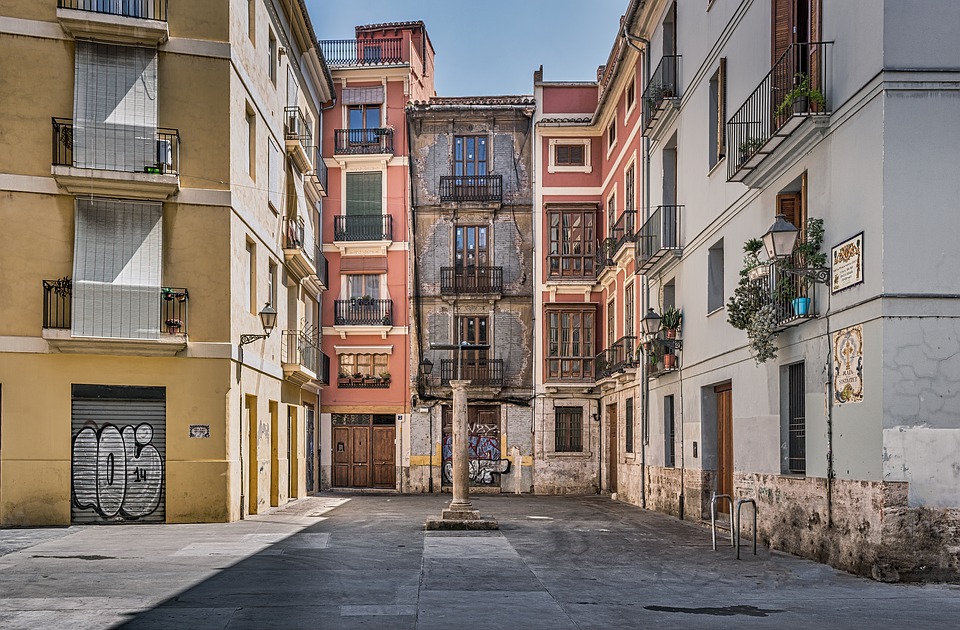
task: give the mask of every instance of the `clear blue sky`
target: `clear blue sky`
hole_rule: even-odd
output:
[[[353,39],[355,25],[385,22],[423,20],[436,52],[436,88],[439,95],[448,96],[514,94],[532,94],[532,73],[543,63],[545,80],[595,80],[597,66],[605,63],[619,27],[619,19],[628,4],[627,0],[428,0],[306,0],[319,39]]]

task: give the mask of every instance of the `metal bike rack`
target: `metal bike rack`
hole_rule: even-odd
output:
[[[731,546],[736,546],[734,535],[734,505],[732,497],[727,494],[719,494],[714,493],[712,497],[710,506],[711,514],[712,547],[715,552],[717,548],[717,536],[716,517],[718,500],[725,499],[728,503],[730,510],[730,532]]]
[[[757,556],[757,505],[755,500],[750,498],[743,498],[736,501],[736,541],[737,559],[740,560],[740,536],[741,514],[741,509],[744,504],[750,504],[753,508],[753,554]]]

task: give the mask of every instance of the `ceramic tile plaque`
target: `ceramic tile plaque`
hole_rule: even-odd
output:
[[[840,405],[863,402],[863,328],[862,324],[834,332],[832,341],[834,366],[833,377],[834,403]]]
[[[863,283],[863,232],[847,240],[832,248],[831,253],[832,264],[831,291],[835,293],[859,284]]]

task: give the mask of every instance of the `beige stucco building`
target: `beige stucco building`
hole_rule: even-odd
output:
[[[326,171],[317,157],[322,103],[332,100],[332,84],[302,0],[95,2],[84,0],[4,2],[0,23],[0,280],[4,296],[0,312],[0,525],[47,525],[86,522],[180,522],[233,520],[305,494],[316,482],[312,423],[327,365],[319,351],[318,301],[325,287],[325,263],[316,244]],[[271,335],[238,348],[241,335],[263,333],[259,312],[269,302],[278,315]]]

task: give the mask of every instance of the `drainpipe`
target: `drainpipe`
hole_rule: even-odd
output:
[[[644,359],[641,367],[642,389],[642,425],[644,429],[641,442],[641,507],[646,509],[646,447],[649,437],[647,433],[649,426],[649,380],[647,376],[648,364]],[[641,37],[630,35],[627,30],[627,24],[622,24],[621,33],[628,45],[644,57],[644,69],[643,88],[646,89],[650,79],[651,72],[649,50],[649,40]],[[643,142],[643,176],[644,204],[645,212],[643,226],[650,217],[650,140],[648,136],[642,136]],[[650,288],[646,275],[643,275],[643,290],[648,308],[650,304]],[[642,48],[635,44],[641,44]]]

